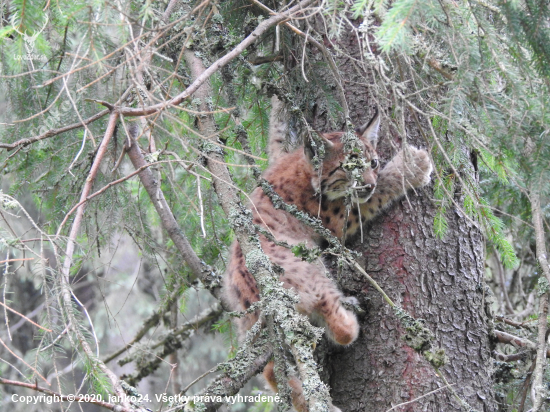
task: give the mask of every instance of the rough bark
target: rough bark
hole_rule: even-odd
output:
[[[390,297],[416,318],[426,319],[426,325],[435,335],[436,345],[444,348],[450,362],[440,370],[457,394],[474,409],[482,411],[497,411],[492,384],[489,332],[490,322],[485,314],[484,249],[482,233],[457,210],[448,215],[449,232],[443,240],[435,238],[432,228],[435,211],[432,190],[428,188],[409,195],[376,220],[367,231],[364,244],[356,244],[354,248],[362,253],[366,270],[383,288]],[[384,303],[380,295],[359,276],[352,273],[345,275],[341,281],[345,293],[357,297],[367,312],[361,321],[362,330],[358,341],[348,348],[332,350],[326,360],[334,404],[346,411],[384,412],[398,404],[410,401],[445,385],[432,366],[420,355],[402,341],[404,330],[388,305]],[[358,73],[357,65],[348,58],[337,56],[336,63],[343,77],[352,121],[358,124],[370,118],[371,108],[377,104],[384,110],[393,103],[392,96],[376,94],[369,85],[373,80],[373,73]],[[417,401],[394,409],[400,411],[457,411],[463,408],[449,389],[443,389]],[[410,113],[405,113],[408,141],[414,145],[427,147]],[[380,156],[387,161],[393,155],[390,143],[401,144],[398,134],[386,125],[386,140],[379,148]],[[359,44],[354,32],[338,40],[338,46],[359,60]],[[330,129],[327,111],[316,110],[315,125],[318,130]],[[295,88],[318,97],[313,87],[304,84],[297,69],[291,81],[301,86]],[[322,77],[325,85],[335,84],[328,69]],[[322,56],[312,50],[311,61]],[[322,31],[323,25],[318,24],[315,29]],[[322,101],[316,104],[322,108]]]
[[[366,268],[392,298],[399,303],[415,317],[425,319],[426,325],[435,335],[437,344],[445,350],[450,362],[440,370],[457,392],[468,404],[478,410],[496,411],[490,376],[491,364],[487,321],[484,311],[483,262],[483,247],[480,232],[457,213],[449,217],[449,234],[441,241],[434,237],[432,229],[434,210],[425,190],[420,197],[410,196],[411,208],[404,200],[377,221],[367,233],[367,243],[357,246],[366,258]],[[361,283],[354,280],[348,283],[366,304],[367,314],[362,323],[362,333],[357,343],[345,351],[330,358],[330,363],[336,365],[330,381],[336,405],[346,403],[348,411],[384,411],[397,404],[411,400],[444,385],[430,364],[402,342],[403,330],[390,309],[372,288],[365,288]],[[399,410],[457,411],[462,409],[449,390],[443,390]]]

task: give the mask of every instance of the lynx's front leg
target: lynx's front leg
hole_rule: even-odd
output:
[[[432,167],[428,153],[424,150],[409,146],[406,153],[402,150],[389,162],[379,174],[375,190],[372,196],[365,203],[361,205],[361,213],[365,222],[371,220],[393,201],[398,199],[404,195],[408,189],[419,188],[427,185],[430,181],[430,175],[432,171]]]

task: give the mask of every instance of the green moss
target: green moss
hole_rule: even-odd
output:
[[[317,247],[312,248],[308,248],[306,244],[303,242],[292,247],[291,250],[296,257],[300,257],[303,260],[310,262],[310,263],[317,259],[321,254],[321,249]]]
[[[434,337],[432,332],[424,326],[424,321],[421,319],[415,319],[403,309],[401,307],[395,306],[394,311],[397,317],[406,330],[406,334],[403,336],[403,340],[411,347],[420,353],[431,348],[431,345]]]
[[[444,349],[440,348],[437,349],[433,351],[427,351],[423,352],[423,356],[435,367],[438,368],[448,363],[448,357],[447,357]]]

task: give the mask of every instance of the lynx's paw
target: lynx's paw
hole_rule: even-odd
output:
[[[425,186],[430,183],[431,179],[430,176],[433,170],[429,155],[425,150],[410,147],[412,156],[413,155],[416,168],[418,172],[416,175],[416,183],[415,187],[421,187]]]
[[[326,333],[330,340],[340,345],[344,346],[351,345],[358,337],[360,329],[359,324],[355,315],[352,311],[347,310],[342,304],[332,313],[323,314],[327,328]]]
[[[432,170],[432,165],[428,153],[424,150],[410,146],[405,150],[401,150],[392,161],[400,169],[401,173],[405,178],[406,182],[414,188],[419,188],[425,186],[430,183],[430,177]]]

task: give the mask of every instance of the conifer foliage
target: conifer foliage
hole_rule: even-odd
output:
[[[549,405],[547,346],[550,268],[547,250],[550,228],[550,4],[542,0],[452,0],[260,1],[48,1],[5,0],[0,5],[0,303],[3,320],[0,332],[0,401],[6,410],[41,410],[43,405],[14,402],[14,396],[47,394],[89,396],[76,400],[113,410],[136,411],[144,409],[215,410],[246,385],[247,396],[259,384],[253,378],[272,357],[279,375],[300,374],[310,411],[327,410],[330,388],[322,382],[313,351],[323,332],[294,311],[294,296],[275,281],[277,272],[258,246],[258,228],[251,223],[246,194],[256,187],[265,168],[271,96],[277,95],[288,123],[288,147],[315,134],[314,129],[351,131],[362,100],[350,101],[345,92],[350,83],[338,61],[362,71],[370,102],[381,108],[386,133],[406,148],[408,139],[407,122],[415,123],[434,163],[433,188],[426,192],[435,206],[432,230],[441,242],[451,233],[450,216],[456,214],[475,225],[484,236],[486,283],[477,285],[487,303],[487,330],[494,358],[490,365],[479,364],[494,382],[495,398],[478,401],[490,411],[541,411]],[[237,238],[257,267],[253,273],[267,297],[250,310],[261,308],[265,318],[239,344],[230,319],[241,314],[224,312],[220,303],[220,279],[227,263],[228,247]],[[345,267],[354,267],[356,255],[326,235],[331,247],[324,253],[338,260],[336,278]],[[388,299],[404,328],[429,333],[423,325]],[[446,356],[441,352],[416,349],[429,361],[438,377]],[[453,382],[446,382],[456,408],[473,409]],[[254,404],[227,405],[234,410],[270,410],[276,406],[259,398]],[[290,405],[289,389],[282,384],[278,409]],[[204,396],[192,401],[154,397],[160,394]],[[344,44],[353,43],[356,53],[348,55]],[[67,409],[78,409],[78,404],[64,403]],[[303,254],[317,253],[299,245]]]

